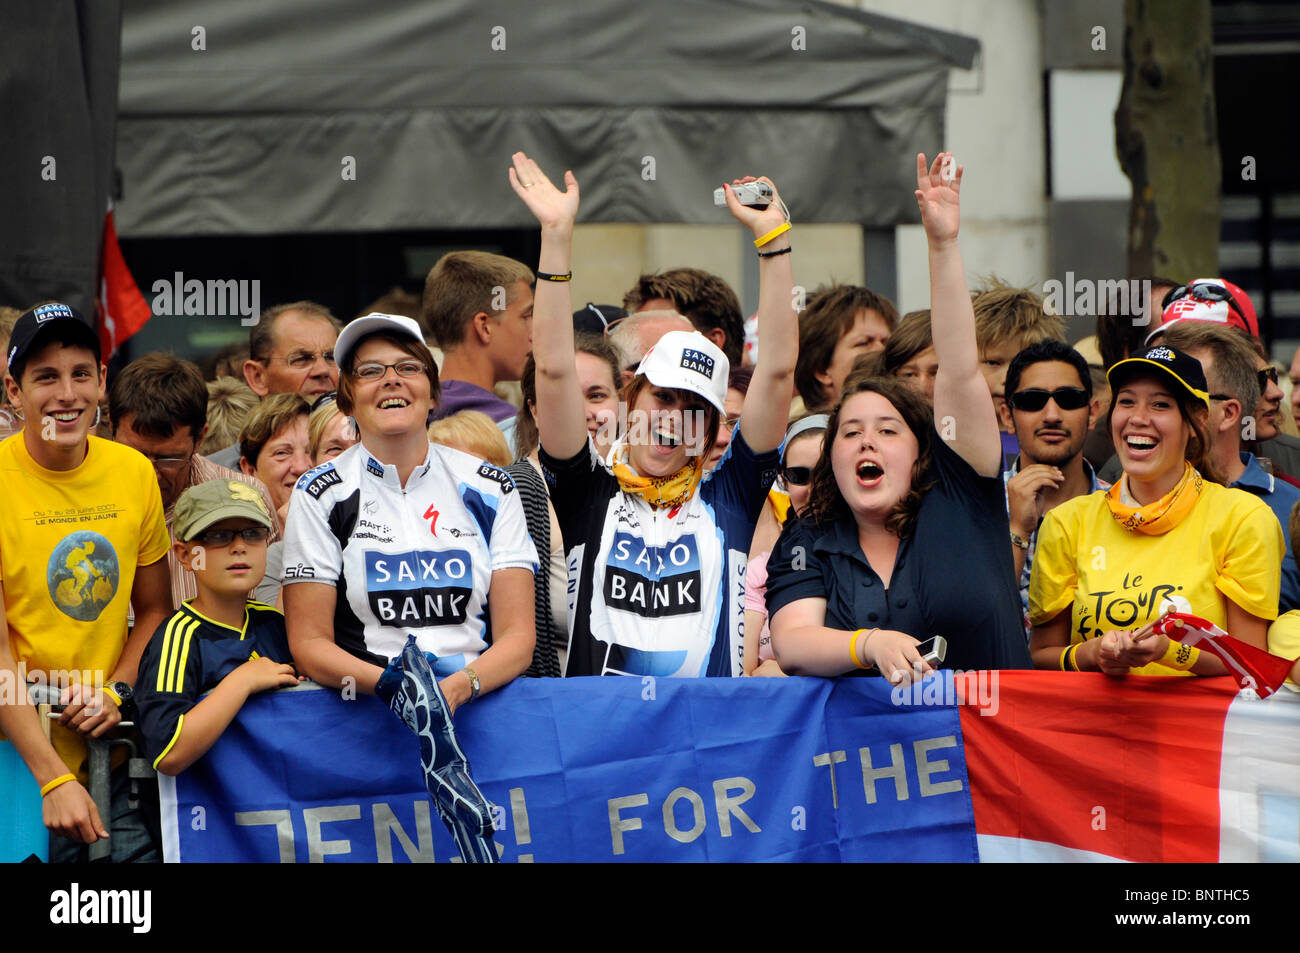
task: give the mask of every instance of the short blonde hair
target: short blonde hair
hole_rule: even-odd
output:
[[[257,407],[248,418],[240,435],[241,456],[252,466],[256,467],[261,452],[266,443],[295,423],[297,418],[310,416],[310,404],[298,393],[280,393],[270,395],[260,401]]]
[[[503,287],[509,292],[513,283],[521,281],[530,286],[534,279],[533,271],[522,263],[508,257],[481,251],[455,251],[444,255],[427,274],[422,300],[422,327],[427,328],[444,352],[453,350],[465,340],[471,319],[480,311],[495,315],[502,313],[493,306],[494,288]],[[509,294],[507,304],[515,295]]]
[[[491,418],[482,412],[467,410],[455,413],[434,422],[428,427],[428,436],[431,441],[465,452],[500,467],[509,466],[513,461],[511,450],[501,430]]]
[[[331,426],[336,418],[343,414],[336,400],[331,400],[313,410],[309,415],[308,422],[309,455],[315,464],[327,429]]]
[[[223,449],[237,442],[246,421],[259,402],[258,395],[243,381],[227,375],[206,384],[208,393],[207,414],[208,433],[196,452],[205,456]]]
[[[1009,341],[1016,342],[1021,349],[1047,339],[1066,341],[1063,317],[1045,311],[1043,297],[1028,289],[1015,287],[993,276],[985,288],[974,293],[972,297],[977,345],[982,350]]]

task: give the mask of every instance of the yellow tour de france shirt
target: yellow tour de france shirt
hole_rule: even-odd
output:
[[[79,466],[69,471],[49,471],[32,460],[21,433],[0,442],[0,492],[3,498],[3,515],[0,519],[0,572],[11,653],[30,672],[57,673],[75,671],[106,684],[121,656],[127,637],[127,612],[137,566],[152,564],[167,554],[170,543],[155,473],[146,458],[129,448],[90,435],[87,456]],[[69,768],[79,773],[86,748],[78,735],[54,723],[52,733],[55,748]]]
[[[1278,520],[1262,500],[1246,492],[1206,481],[1200,499],[1180,524],[1162,535],[1146,535],[1125,530],[1112,516],[1102,491],[1074,498],[1048,511],[1040,528],[1029,590],[1030,624],[1041,625],[1072,606],[1070,637],[1072,643],[1099,637],[1109,630],[1133,630],[1158,617],[1166,600],[1227,630],[1226,598],[1251,614],[1271,622],[1278,614],[1283,538]],[[1130,671],[1137,675],[1189,675],[1153,662]]]

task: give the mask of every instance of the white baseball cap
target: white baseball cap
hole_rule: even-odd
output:
[[[671,331],[664,334],[646,353],[639,364],[637,375],[643,375],[655,386],[686,390],[701,396],[723,413],[729,374],[729,361],[723,352],[709,339],[699,332]]]
[[[347,357],[362,337],[375,331],[388,330],[423,343],[423,333],[418,323],[410,317],[378,313],[373,313],[351,320],[339,334],[334,348],[335,360],[339,365],[343,365]]]

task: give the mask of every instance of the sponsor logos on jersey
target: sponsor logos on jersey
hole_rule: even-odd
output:
[[[514,485],[510,476],[504,471],[488,463],[482,463],[476,473],[482,477],[496,481],[502,486],[504,494],[508,494],[514,490]]]
[[[603,593],[606,604],[612,609],[621,609],[647,618],[695,613],[701,609],[701,583],[700,560],[696,537],[692,534],[684,534],[663,547],[647,546],[643,541],[628,533],[616,532],[608,557]]]
[[[321,468],[317,468],[304,473],[297,482],[296,488],[304,490],[315,499],[319,499],[330,486],[342,483],[342,479],[332,464],[326,464]]]
[[[464,624],[473,585],[473,561],[467,549],[416,550],[399,553],[366,551],[364,555],[367,600],[371,609],[380,625],[404,628],[419,628]]]
[[[384,475],[384,470],[382,465],[372,457],[367,456],[366,467],[368,472],[382,479]]]
[[[315,568],[301,563],[292,566],[286,567],[284,571],[284,579],[293,578],[306,579],[315,578]]]

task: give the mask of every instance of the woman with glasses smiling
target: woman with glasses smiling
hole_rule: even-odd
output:
[[[354,420],[361,440],[332,460],[305,473],[295,487],[286,529],[284,595],[289,642],[299,668],[320,684],[376,694],[421,738],[426,780],[439,812],[457,837],[466,859],[494,860],[481,839],[490,837],[491,819],[482,797],[447,796],[446,759],[458,752],[450,720],[457,707],[510,682],[529,666],[534,644],[533,582],[538,560],[513,483],[503,470],[449,447],[431,444],[425,432],[439,400],[438,370],[415,321],[406,317],[372,313],[347,325],[335,348],[340,360],[338,408]],[[459,792],[474,787],[465,774]],[[471,813],[449,809],[452,802]]]

